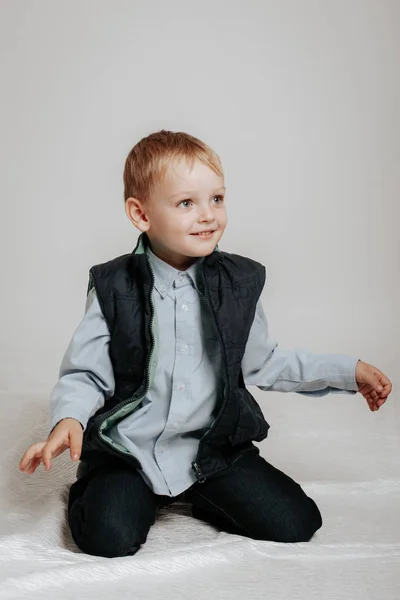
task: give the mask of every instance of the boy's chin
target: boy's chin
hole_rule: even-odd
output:
[[[194,256],[205,256],[212,253],[217,243],[213,238],[209,240],[195,241],[190,244],[187,248],[189,255]]]

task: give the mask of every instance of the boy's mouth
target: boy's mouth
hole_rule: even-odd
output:
[[[190,234],[200,237],[209,237],[216,231],[214,230],[205,230],[207,231]]]

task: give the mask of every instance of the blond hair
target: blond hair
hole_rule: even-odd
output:
[[[196,138],[184,132],[175,132],[164,130],[160,130],[140,140],[129,153],[126,159],[123,176],[124,186],[124,197],[125,201],[130,197],[136,198],[143,202],[147,201],[155,185],[163,179],[169,163],[174,159],[187,159],[192,166],[196,158],[212,169],[218,175],[223,177],[223,171],[221,162],[218,156],[208,145]]]

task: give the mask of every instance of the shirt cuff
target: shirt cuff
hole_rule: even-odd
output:
[[[362,359],[360,359],[345,355],[337,354],[339,355],[331,355],[333,360],[329,360],[327,368],[327,384],[331,387],[346,391],[351,391],[358,392],[358,386],[355,375],[357,362]]]
[[[85,430],[87,422],[87,417],[82,414],[71,414],[70,412],[65,414],[59,413],[52,415],[50,426],[50,430],[48,435],[50,435],[55,427],[56,427],[61,420],[68,418],[72,418],[77,420],[81,424],[83,432]]]

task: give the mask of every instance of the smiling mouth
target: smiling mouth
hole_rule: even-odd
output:
[[[202,237],[206,237],[215,232],[215,230],[207,230],[209,231],[201,232],[192,234],[190,235],[194,235]]]

